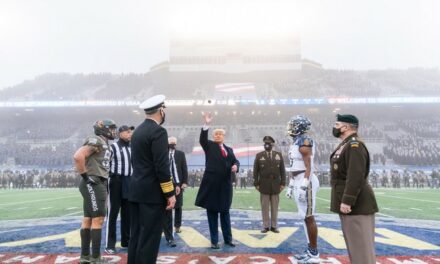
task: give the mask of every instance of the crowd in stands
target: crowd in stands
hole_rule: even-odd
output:
[[[216,85],[227,82],[224,75],[213,73],[203,73],[203,75],[183,74],[176,76],[166,70],[135,74],[112,74],[108,73],[84,74],[74,74],[60,73],[46,74],[5,89],[0,90],[0,99],[5,100],[140,100],[154,91],[160,91],[170,95],[174,98],[208,98],[214,95]],[[255,93],[258,99],[297,98],[325,98],[331,95],[342,97],[359,97],[406,96],[429,96],[436,95],[440,89],[440,71],[436,69],[378,70],[364,71],[338,70],[326,70],[322,69],[310,72],[302,71],[290,73],[284,76],[277,75],[270,72],[245,74],[242,78],[235,76],[232,82],[243,82],[247,83],[254,79],[259,89]]]
[[[43,170],[33,169],[31,170],[6,170],[0,171],[0,188],[5,189],[16,189],[39,188],[65,188],[78,187],[81,178],[75,171],[71,170]]]
[[[5,165],[41,168],[71,168],[73,152],[83,143],[86,137],[93,133],[92,126],[95,120],[105,117],[110,117],[120,124],[138,125],[143,119],[142,114],[135,114],[129,109],[114,108],[109,110],[85,109],[79,111],[68,109],[57,109],[57,113],[51,113],[52,110],[40,110],[21,116],[16,116],[11,120],[0,114],[0,139],[0,166]],[[427,112],[440,111],[436,108],[413,111],[414,107],[409,106],[392,115],[386,115],[389,109],[372,106],[357,110],[361,121],[359,134],[369,147],[372,164],[382,166],[390,165],[423,166],[433,167],[440,165],[440,148],[439,139],[440,123],[438,118],[425,118]],[[229,145],[261,146],[263,136],[269,135],[276,139],[276,147],[286,155],[292,139],[286,135],[286,123],[295,113],[306,115],[312,120],[311,136],[316,144],[315,165],[325,165],[329,163],[329,157],[339,141],[332,136],[331,131],[335,118],[334,113],[325,108],[313,113],[306,112],[299,107],[293,109],[288,106],[274,109],[273,105],[256,109],[244,108],[230,108],[214,109],[215,119],[214,126],[225,128],[227,132],[226,141]],[[189,155],[195,147],[200,146],[198,142],[201,124],[201,113],[204,109],[192,112],[192,109],[170,107],[167,111],[166,127],[169,135],[178,138],[179,148]],[[44,122],[39,121],[40,116],[44,116]],[[8,112],[4,116],[11,116]]]

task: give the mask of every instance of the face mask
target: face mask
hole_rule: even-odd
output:
[[[264,144],[264,149],[267,151],[271,151],[272,149],[272,144],[268,143]]]
[[[171,149],[175,149],[176,145],[177,144],[170,144],[167,146]]]
[[[162,121],[161,120],[160,125],[162,125],[165,121],[165,113],[162,109],[161,111]]]
[[[342,132],[341,133],[341,128],[337,129],[338,128],[333,127],[332,133],[334,137],[339,138],[341,136]]]

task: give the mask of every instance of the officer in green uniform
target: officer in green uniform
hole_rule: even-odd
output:
[[[363,141],[360,140],[357,133],[359,125],[357,117],[350,115],[337,115],[337,120],[334,125],[333,130],[333,135],[342,140],[334,152],[330,155],[331,173],[331,211],[339,214],[344,237],[351,263],[376,264],[374,240],[375,213],[379,211],[373,190],[369,183],[368,178],[370,167],[370,160],[369,153]]]
[[[265,136],[263,139],[265,151],[257,153],[254,162],[254,167],[253,171],[254,183],[255,188],[260,192],[260,200],[262,212],[263,226],[262,233],[266,233],[270,230],[275,233],[279,233],[277,226],[279,198],[279,194],[285,186],[286,176],[284,161],[281,153],[273,150],[272,151],[275,141],[271,136]],[[271,216],[269,219],[269,206],[271,212]]]
[[[81,252],[80,263],[107,263],[101,259],[100,251],[101,243],[101,234],[102,226],[106,212],[107,182],[109,174],[109,165],[111,158],[111,150],[107,141],[116,138],[116,125],[114,121],[107,119],[97,121],[94,125],[94,135],[88,137],[82,147],[79,148],[74,155],[75,166],[82,178],[79,187],[83,200],[84,216],[80,232],[81,240]],[[92,252],[90,255],[90,241],[92,246]]]

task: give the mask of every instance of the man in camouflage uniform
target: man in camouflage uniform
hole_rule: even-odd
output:
[[[106,263],[101,258],[100,252],[101,242],[101,231],[106,211],[107,181],[109,174],[109,165],[111,157],[111,151],[107,141],[114,139],[116,135],[116,125],[113,120],[98,120],[94,125],[94,135],[88,137],[83,145],[78,149],[74,155],[75,166],[82,178],[79,187],[83,199],[83,204],[84,216],[80,232],[81,240],[81,252],[80,263]],[[92,254],[90,254],[90,241],[92,246]]]

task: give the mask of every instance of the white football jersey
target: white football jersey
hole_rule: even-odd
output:
[[[303,134],[296,137],[295,140],[291,146],[288,155],[290,163],[290,171],[305,171],[306,169],[303,159],[302,155],[299,150],[299,148],[304,146],[313,148],[312,149],[311,164],[311,173],[313,173],[314,169],[314,156],[315,148],[313,140],[307,135]]]

